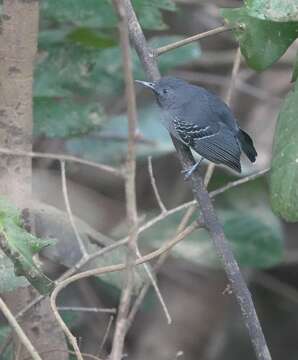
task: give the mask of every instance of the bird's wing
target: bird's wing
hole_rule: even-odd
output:
[[[221,121],[205,123],[200,126],[200,122],[196,122],[192,123],[181,120],[178,116],[173,116],[173,122],[177,136],[182,142],[195,150],[198,154],[212,162],[226,165],[235,170],[241,172],[240,158],[241,150],[238,142],[232,131]]]
[[[224,125],[226,124],[221,123],[220,128],[218,132],[211,135],[199,138],[195,138],[191,147],[199,154],[203,157],[215,163],[219,164],[223,164],[228,166],[236,171],[241,172],[241,168],[240,159],[241,150],[239,144],[237,140],[231,131]]]
[[[212,136],[214,136],[214,134],[218,133],[219,129],[219,126],[213,124],[200,126],[201,125],[195,124],[191,124],[188,122],[186,122],[177,117],[174,117],[173,120],[174,128],[178,135],[185,144],[191,147],[193,147],[195,141]]]

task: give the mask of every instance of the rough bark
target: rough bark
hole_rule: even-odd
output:
[[[1,19],[0,40],[0,143],[7,148],[15,150],[30,151],[32,147],[32,89],[34,61],[36,53],[39,15],[39,4],[37,0],[3,0],[3,14]],[[0,195],[4,196],[21,209],[27,207],[31,196],[31,158],[2,155],[0,159]],[[39,353],[53,349],[67,350],[66,344],[63,333],[58,326],[46,299],[32,310],[26,317],[20,320],[20,324]],[[5,294],[5,300],[14,314],[37,296],[36,291],[29,287]],[[57,353],[53,352],[41,357],[44,359],[53,360],[57,359]],[[68,359],[68,353],[59,353],[59,359]],[[26,357],[25,350],[20,358]]]

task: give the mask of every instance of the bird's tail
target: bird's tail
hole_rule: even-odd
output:
[[[241,129],[239,129],[237,136],[240,143],[243,151],[249,159],[251,162],[255,162],[257,155],[253,142],[251,138],[246,132]]]

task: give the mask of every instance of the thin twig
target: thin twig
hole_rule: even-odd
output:
[[[93,308],[85,307],[67,306],[59,306],[58,309],[60,311],[68,311],[81,312],[85,312],[104,313],[109,313],[114,314],[116,313],[116,309],[112,308]]]
[[[240,47],[238,47],[236,51],[236,53],[234,59],[232,71],[231,78],[227,93],[226,92],[225,100],[228,105],[231,105],[231,101],[234,89],[235,89],[236,82],[237,76],[239,72],[241,61],[241,54]]]
[[[148,276],[148,280],[149,282],[152,286],[156,294],[166,318],[169,325],[172,323],[172,319],[165,301],[164,300],[160,290],[158,286],[154,276],[151,271],[150,267],[145,263],[143,266]],[[138,246],[136,250],[136,251],[138,258],[141,258],[142,256],[140,252]]]
[[[38,353],[27,336],[24,332],[7,306],[4,301],[0,297],[0,308],[4,315],[7,320],[12,328],[18,336],[20,340],[31,356],[33,360],[42,360]]]
[[[128,227],[128,250],[126,258],[126,277],[123,285],[113,339],[111,352],[110,356],[110,360],[122,360],[124,343],[127,330],[127,318],[133,293],[134,283],[134,260],[136,256],[138,233],[138,220],[136,200],[135,175],[136,175],[136,149],[135,136],[137,132],[137,121],[136,100],[134,84],[130,45],[128,29],[128,25],[126,11],[121,0],[113,0],[113,4],[118,17],[118,24],[120,40],[120,46],[122,51],[126,98],[128,123],[128,140],[126,164],[125,190],[126,202],[126,208]]]
[[[212,198],[225,192],[228,190],[236,187],[243,184],[256,179],[266,174],[270,171],[270,168],[266,168],[264,169],[252,174],[237,180],[233,181],[230,182],[220,188],[217,189],[211,192],[210,193],[210,197],[212,197]]]
[[[85,271],[71,276],[59,283],[57,285],[53,291],[50,298],[50,303],[54,314],[61,327],[75,351],[77,358],[81,360],[80,353],[78,347],[76,338],[74,337],[69,329],[64,322],[58,311],[56,304],[56,300],[59,293],[66,287],[72,283],[81,279],[86,278],[92,276],[99,276],[108,273],[125,270],[127,268],[126,264],[116,264],[118,265],[113,265]],[[140,258],[135,261],[134,265],[139,265],[154,259],[166,252],[190,234],[197,228],[198,228],[198,224],[195,222],[189,226],[169,243],[150,253]]]
[[[156,182],[153,171],[152,162],[152,158],[150,155],[148,158],[148,170],[150,177],[151,184],[155,195],[156,199],[161,211],[161,213],[166,213],[167,210],[162,200],[157,187]]]
[[[199,204],[205,226],[211,236],[217,254],[221,261],[238,303],[240,307],[243,320],[248,330],[250,339],[254,349],[257,360],[270,360],[271,356],[250,294],[247,286],[242,276],[237,262],[234,257],[232,250],[224,235],[223,227],[218,219],[211,200],[207,191],[204,187],[203,181],[198,172],[194,172],[192,176],[192,188],[194,196]],[[151,81],[160,77],[156,61],[149,50],[143,33],[135,14],[130,0],[122,0],[124,6],[125,6],[128,19],[130,36],[133,42],[145,70]],[[194,160],[192,155],[190,149],[173,137],[172,140],[177,152],[180,161],[184,169],[188,169],[194,165]]]
[[[93,254],[89,255],[89,258],[85,259],[82,259],[58,279],[58,282],[66,279],[70,276],[74,274],[80,269],[96,258],[101,256],[108,252],[126,244],[128,240],[127,237],[113,244],[100,250]],[[196,199],[182,204],[169,210],[168,209],[166,214],[161,214],[155,217],[139,228],[138,231],[139,234],[145,231],[149,228],[153,226],[167,217],[197,204]],[[253,174],[247,176],[238,180],[234,181],[228,183],[222,187],[210,192],[210,197],[213,198],[222,193],[240,185],[253,180],[267,173],[271,169],[267,168],[259,171]],[[40,295],[30,303],[16,314],[16,320],[17,319],[23,316],[34,306],[40,302],[45,296]]]
[[[61,172],[62,188],[63,196],[66,208],[70,223],[72,227],[76,238],[83,258],[87,258],[85,257],[89,256],[82,238],[81,237],[78,229],[75,222],[71,208],[68,194],[66,177],[65,170],[65,161],[61,159],[60,163],[61,167]]]
[[[101,353],[107,341],[112,325],[114,318],[115,317],[111,315],[109,319],[108,324],[105,331],[104,335],[100,344],[99,351],[99,353]]]
[[[12,150],[5,148],[0,148],[0,153],[9,155],[25,157],[38,158],[50,159],[63,161],[67,161],[81,164],[96,168],[102,171],[109,173],[118,177],[123,177],[123,173],[122,171],[108,165],[101,164],[91,161],[79,158],[74,156],[62,154],[48,153],[34,152],[28,151]]]
[[[220,27],[192,36],[174,43],[163,46],[155,50],[156,55],[158,56],[172,50],[183,46],[195,41],[214,35],[233,29],[229,26],[225,25]]]
[[[187,225],[190,221],[190,220],[194,213],[197,209],[197,205],[196,203],[194,204],[188,208],[181,220],[177,228],[176,233],[177,234],[181,232]]]
[[[235,88],[237,76],[239,72],[241,61],[241,54],[240,47],[238,47],[235,54],[233,64],[231,77],[230,84],[229,84],[225,99],[227,104],[230,105],[231,100],[233,92]],[[204,178],[204,186],[207,188],[215,169],[215,165],[214,163],[210,163],[207,168],[207,171]]]

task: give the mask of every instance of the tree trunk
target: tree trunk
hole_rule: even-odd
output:
[[[4,0],[0,33],[0,143],[7,148],[14,150],[30,151],[32,147],[32,90],[34,61],[36,53],[39,15],[39,4],[37,0]],[[67,348],[64,336],[51,311],[47,298],[41,303],[34,307],[24,318],[20,320],[20,324],[25,331],[40,354],[45,351],[56,349],[63,350],[67,352],[53,352],[41,356],[46,360],[68,359]],[[31,197],[31,158],[23,157],[0,155],[0,195],[6,197],[20,209],[27,207]],[[5,300],[14,314],[37,296],[37,292],[29,286],[5,295]],[[24,350],[20,358],[23,359],[27,356]]]

